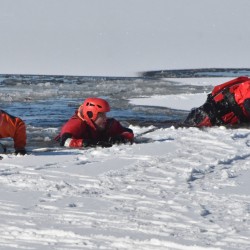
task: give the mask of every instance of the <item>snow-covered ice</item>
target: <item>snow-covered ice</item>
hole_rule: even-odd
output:
[[[223,127],[206,128],[202,129],[192,128],[158,128],[151,126],[142,127],[130,125],[136,135],[149,131],[142,136],[141,143],[130,145],[118,145],[110,148],[64,149],[56,148],[48,152],[39,147],[30,154],[25,156],[3,155],[0,164],[0,201],[1,205],[0,234],[0,249],[144,249],[248,249],[250,236],[250,194],[249,189],[250,167],[249,158],[250,134],[248,128],[231,129]],[[179,95],[178,107],[187,95]],[[159,97],[162,106],[168,106],[168,102]],[[191,104],[193,99],[195,95],[188,99]],[[192,79],[194,83],[200,80]]]

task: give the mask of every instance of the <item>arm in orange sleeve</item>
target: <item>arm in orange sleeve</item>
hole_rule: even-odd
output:
[[[26,145],[26,126],[24,122],[19,118],[16,118],[15,131],[14,138],[13,136],[14,143],[14,147],[16,150],[20,149],[24,149]]]
[[[4,111],[2,110],[1,109],[0,116],[0,128],[1,126],[0,133],[0,138],[5,138],[9,137],[13,139],[14,141],[14,147],[16,150],[23,149],[25,148],[26,144],[26,128],[25,124],[20,118],[10,115]]]

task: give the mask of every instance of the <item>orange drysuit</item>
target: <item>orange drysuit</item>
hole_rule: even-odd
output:
[[[26,127],[24,122],[19,118],[11,115],[2,110],[0,110],[0,139],[2,138],[6,138],[8,137],[13,138],[14,142],[14,147],[16,150],[20,150],[25,149],[26,143]]]

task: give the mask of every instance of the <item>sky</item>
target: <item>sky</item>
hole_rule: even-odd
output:
[[[110,76],[134,76],[143,71],[152,70],[215,67],[223,68],[228,67],[249,67],[249,49],[250,39],[247,35],[250,31],[250,17],[248,11],[250,7],[250,2],[246,0],[237,1],[233,0],[193,0],[188,2],[184,0],[125,0],[107,0],[103,1],[93,0],[0,0],[0,73],[19,74],[52,74]]]

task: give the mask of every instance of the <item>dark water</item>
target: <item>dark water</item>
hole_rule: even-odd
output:
[[[165,79],[158,79],[141,77],[127,78],[87,77],[65,76],[42,76],[20,75],[2,75],[0,84],[1,94],[0,93],[1,108],[14,115],[22,117],[28,125],[39,127],[60,127],[73,113],[76,108],[82,103],[85,98],[92,96],[102,97],[108,100],[112,109],[109,115],[127,123],[142,125],[147,125],[168,126],[169,123],[178,122],[187,114],[182,111],[178,111],[160,107],[154,107],[154,102],[151,106],[135,106],[129,103],[129,99],[143,96],[162,95],[181,93],[186,93],[203,92],[208,90],[211,86],[191,86],[175,83]]]

